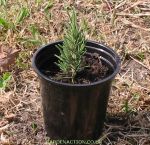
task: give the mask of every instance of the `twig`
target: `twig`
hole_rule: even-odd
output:
[[[150,128],[143,127],[139,126],[131,126],[131,128],[137,129],[150,130]]]
[[[141,62],[131,56],[129,57],[134,60],[134,61],[138,63],[144,67],[148,70],[150,71],[150,68],[149,67],[145,65]]]
[[[121,16],[125,16],[138,17],[146,16],[150,16],[150,13],[148,12],[146,13],[141,13],[137,14],[123,13],[116,13],[116,15]]]
[[[110,10],[111,12],[112,10],[112,9],[109,2],[106,0],[105,1]]]
[[[98,140],[99,143],[101,144],[104,139],[107,138],[108,135],[112,133],[107,133],[105,134],[99,139]]]
[[[0,127],[0,133],[1,133],[9,127],[9,124],[6,125],[2,127]]]
[[[139,8],[143,11],[150,11],[150,8]]]
[[[125,8],[124,12],[127,11],[132,8],[142,3],[147,2],[147,0],[145,1],[139,1],[135,3],[126,9]]]
[[[128,137],[149,137],[149,134],[134,134],[132,135],[125,135]]]
[[[117,8],[121,7],[126,4],[126,0],[125,1],[123,0],[120,4],[115,7],[115,9],[119,9]]]
[[[135,28],[136,28],[146,31],[150,31],[150,29],[146,28],[144,28],[133,23],[125,19],[122,19],[122,22],[127,25],[129,25]]]

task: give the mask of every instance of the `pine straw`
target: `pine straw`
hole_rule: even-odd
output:
[[[6,52],[9,49],[18,49],[27,52],[31,57],[32,54],[39,45],[32,45],[28,42],[22,42],[19,38],[31,38],[32,36],[28,28],[32,24],[36,25],[39,31],[39,35],[38,38],[45,44],[62,38],[64,28],[66,25],[68,18],[66,13],[63,7],[67,5],[74,5],[78,11],[80,24],[84,16],[86,23],[87,30],[86,34],[87,38],[104,43],[115,49],[120,54],[122,61],[122,67],[120,72],[113,83],[112,92],[109,100],[108,111],[103,134],[100,138],[102,144],[117,145],[150,145],[150,139],[150,89],[150,37],[149,33],[150,25],[149,21],[150,19],[149,15],[142,15],[149,12],[150,2],[137,0],[135,1],[130,0],[124,1],[101,1],[91,0],[83,1],[79,0],[75,2],[71,0],[64,1],[56,0],[53,7],[49,11],[51,14],[51,19],[47,20],[43,9],[46,5],[48,1],[44,0],[39,6],[32,2],[20,1],[24,6],[28,6],[31,11],[30,16],[23,21],[23,23],[18,26],[19,31],[15,31],[9,30],[7,31],[0,28],[0,43],[4,48]],[[46,137],[46,133],[44,129],[41,108],[41,101],[39,91],[39,87],[38,78],[30,67],[24,70],[20,69],[18,70],[16,65],[14,65],[13,69],[9,70],[13,73],[13,78],[8,89],[0,93],[0,138],[1,144],[8,144],[17,145],[15,144],[30,145],[37,144],[44,145],[48,144],[48,138]],[[5,9],[7,9],[7,19],[14,21],[18,11],[19,5],[19,0],[17,1],[9,1],[7,8],[2,8],[0,13],[1,15],[5,13]],[[128,112],[125,112],[125,104],[128,103]],[[137,57],[143,55],[145,55],[141,58]]]

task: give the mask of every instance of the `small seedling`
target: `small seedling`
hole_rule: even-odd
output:
[[[134,93],[133,96],[133,100],[137,100],[136,101],[140,99],[140,94],[138,93]]]
[[[31,125],[32,129],[35,131],[37,128],[37,124],[33,122]]]
[[[6,72],[4,73],[3,74],[1,78],[0,76],[0,88],[1,90],[5,90],[6,88],[7,86],[8,88],[8,84],[11,79],[12,75],[10,74],[12,73]]]
[[[77,20],[77,16],[75,11],[73,8],[72,14],[67,14],[69,15],[70,21],[69,25],[65,33],[63,45],[59,45],[57,46],[60,52],[60,53],[59,57],[57,54],[58,62],[59,63],[56,63],[59,67],[63,74],[67,75],[66,76],[71,78],[73,84],[76,75],[79,70],[81,70],[82,66],[82,58],[86,51],[85,44],[85,37],[83,31],[78,27]]]
[[[126,113],[130,113],[132,110],[129,104],[129,101],[127,99],[124,104],[123,109],[125,112]]]
[[[136,55],[139,60],[142,61],[145,59],[145,55],[142,51],[141,53],[139,53]]]
[[[28,15],[29,17],[29,10],[27,8],[23,7],[20,9],[18,16],[17,17],[16,24],[17,22],[17,24],[22,22]]]

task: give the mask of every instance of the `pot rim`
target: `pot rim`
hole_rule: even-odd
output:
[[[57,44],[55,43],[63,42],[62,40],[58,40],[58,41],[53,42],[45,45],[38,49],[37,50],[33,55],[32,60],[32,66],[35,72],[42,78],[54,84],[63,86],[72,87],[81,87],[79,86],[83,87],[81,86],[85,87],[97,85],[107,81],[113,79],[119,71],[120,69],[121,61],[118,55],[114,50],[107,46],[95,41],[91,40],[86,40],[87,42],[94,43],[100,46],[105,47],[114,54],[115,54],[116,64],[117,64],[116,68],[112,74],[105,78],[101,80],[94,82],[93,82],[89,84],[76,84],[66,83],[58,81],[53,80],[48,77],[41,72],[38,68],[35,63],[35,60],[37,56],[40,52],[41,51],[46,47],[50,45]]]

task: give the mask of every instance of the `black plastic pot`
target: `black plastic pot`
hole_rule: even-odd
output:
[[[60,53],[56,47],[57,44],[62,44],[62,40],[54,43],[49,44],[37,50],[33,57],[32,64],[35,71],[40,78],[41,91],[43,110],[43,114],[45,123],[45,127],[48,135],[51,139],[62,139],[71,140],[69,139],[78,140],[95,140],[99,138],[102,131],[104,121],[107,107],[108,99],[110,91],[112,81],[118,72],[120,67],[120,60],[118,56],[112,49],[97,42],[87,41],[86,48],[87,46],[87,51],[92,53],[96,52],[96,53],[100,54],[103,63],[108,66],[110,71],[110,75],[102,80],[89,84],[71,84],[59,82],[53,80],[49,77],[43,73],[43,70],[47,69],[47,67],[52,70],[56,70],[54,63],[57,59],[54,55]]]

